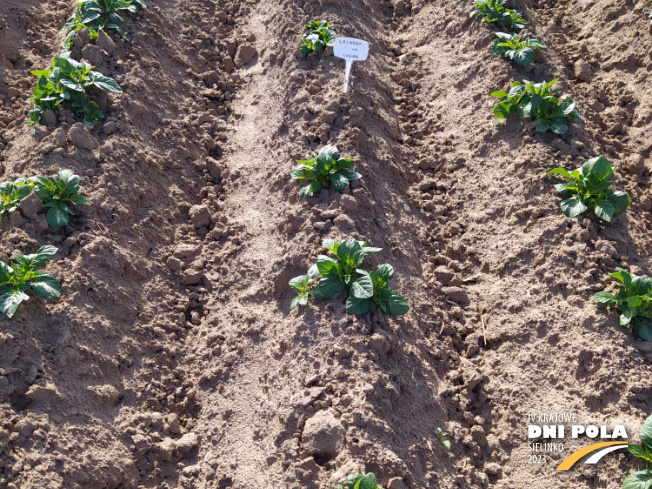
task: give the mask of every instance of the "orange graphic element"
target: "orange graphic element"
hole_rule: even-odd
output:
[[[627,445],[627,442],[604,442],[600,443],[593,444],[576,451],[567,457],[555,470],[569,470],[576,462],[589,453],[601,448],[616,445]]]

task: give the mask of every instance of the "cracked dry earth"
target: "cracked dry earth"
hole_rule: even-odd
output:
[[[30,300],[11,320],[0,319],[0,486],[11,489],[332,488],[350,472],[373,471],[384,488],[618,489],[624,476],[639,467],[626,454],[612,455],[598,466],[554,473],[562,456],[552,454],[547,464],[528,464],[526,414],[534,412],[573,412],[585,423],[627,425],[633,434],[652,410],[651,349],[590,299],[617,266],[650,275],[652,135],[652,43],[645,1],[529,0],[512,2],[531,21],[525,32],[549,46],[529,68],[513,68],[489,52],[493,30],[468,18],[470,3],[415,0],[175,0],[156,0],[125,23],[133,43],[110,37],[95,45],[79,35],[73,51],[119,82],[125,93],[100,100],[107,119],[89,130],[64,115],[53,126],[25,127],[34,70],[48,66],[63,38],[59,30],[74,7],[69,1],[4,0],[0,6],[0,167],[5,180],[68,168],[81,175],[86,195],[94,201],[57,232],[47,227],[43,211],[30,206],[5,221],[0,239],[2,259],[52,243],[60,248],[49,269],[64,284],[61,301]],[[410,312],[401,318],[345,315],[342,300],[321,301],[302,311],[290,311],[289,279],[304,272],[321,251],[321,240],[348,235],[384,249],[370,261],[391,263],[396,270],[395,287],[409,300]],[[589,217],[566,220],[546,171],[557,166],[574,167],[601,153],[620,169],[613,184],[631,195],[633,206],[609,226]],[[547,80],[557,77],[560,90],[573,96],[583,117],[562,137],[540,133],[516,120],[494,127],[490,93],[520,79]],[[326,144],[335,144],[364,177],[342,193],[329,190],[304,200],[288,176],[296,161]],[[303,58],[296,48],[306,20],[328,18],[342,35],[371,41],[369,60],[355,65],[351,93],[341,94],[344,63],[329,53]],[[432,432],[439,426],[451,432],[452,452],[447,453]]]

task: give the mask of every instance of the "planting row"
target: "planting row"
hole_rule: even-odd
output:
[[[581,168],[570,171],[564,168],[554,168],[547,174],[563,177],[568,181],[555,184],[555,189],[566,198],[561,203],[561,210],[568,217],[573,218],[591,209],[600,219],[611,223],[612,218],[624,212],[631,204],[629,196],[623,192],[611,190],[610,176],[615,170],[603,155],[586,161]],[[558,91],[551,86],[559,80],[555,79],[550,82],[534,83],[530,81],[514,82],[509,92],[498,91],[490,94],[501,99],[493,109],[498,122],[516,112],[520,118],[531,118],[537,121],[536,129],[541,132],[550,131],[557,134],[563,134],[568,131],[568,122],[581,118],[570,96],[560,101]],[[621,326],[633,325],[633,331],[642,338],[652,342],[652,282],[650,278],[637,276],[619,268],[611,277],[621,280],[620,291],[616,294],[601,291],[593,298],[600,303],[619,309]],[[535,58],[534,50],[547,47],[535,39],[521,40],[517,35],[499,32],[491,47],[493,52],[522,66],[530,64]],[[477,9],[470,16],[479,16],[487,24],[517,30],[523,29],[528,22],[521,13],[505,7],[506,0],[474,0]]]

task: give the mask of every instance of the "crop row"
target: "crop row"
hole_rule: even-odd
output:
[[[561,202],[561,210],[568,218],[573,218],[591,209],[597,217],[608,222],[631,206],[630,197],[622,191],[611,191],[610,177],[615,170],[604,156],[588,159],[580,168],[570,171],[560,167],[552,170],[547,174],[563,177],[567,181],[555,184],[555,189],[566,199]],[[516,112],[520,118],[531,118],[537,121],[536,130],[542,132],[550,131],[561,135],[568,131],[568,121],[579,120],[580,116],[571,97],[559,100],[559,92],[550,87],[559,80],[555,79],[550,82],[534,83],[530,81],[514,82],[509,92],[498,91],[490,94],[501,99],[493,109],[498,122]],[[619,268],[609,276],[619,281],[617,294],[604,291],[594,294],[594,301],[619,310],[621,326],[632,326],[633,332],[645,340],[652,341],[652,278],[639,276]],[[536,39],[521,40],[516,34],[498,32],[492,46],[492,52],[521,66],[527,66],[535,59],[534,49],[547,48]],[[480,16],[483,22],[516,31],[522,29],[528,23],[521,13],[505,7],[506,0],[474,0],[477,9],[470,14]],[[629,453],[652,463],[652,416],[649,416],[640,432],[642,445],[628,444]],[[652,489],[652,467],[629,475],[623,482],[623,489]]]

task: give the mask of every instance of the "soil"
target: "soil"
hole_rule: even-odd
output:
[[[47,68],[64,38],[59,30],[74,8],[71,1],[4,0],[0,6],[0,168],[4,180],[71,169],[82,177],[83,193],[94,200],[58,231],[48,228],[43,210],[14,213],[2,223],[0,260],[52,243],[61,249],[47,267],[64,285],[59,302],[31,299],[10,319],[0,319],[0,487],[11,489],[251,488],[256,487],[333,488],[353,471],[373,471],[384,488],[620,488],[625,475],[642,467],[623,451],[562,474],[554,471],[563,458],[590,440],[570,441],[563,454],[549,454],[546,464],[531,464],[527,437],[528,413],[574,413],[584,424],[624,424],[633,438],[652,407],[649,379],[652,349],[590,298],[613,281],[607,277],[618,266],[651,275],[652,84],[652,41],[646,1],[515,0],[530,22],[524,32],[547,45],[530,68],[514,68],[489,52],[494,29],[469,18],[471,3],[389,0],[157,0],[125,23],[131,42],[114,37],[100,47],[79,34],[73,57],[85,57],[120,83],[125,93],[100,99],[107,118],[89,130],[66,113],[52,126],[25,127],[34,78],[28,70]],[[291,312],[289,279],[304,272],[322,251],[321,240],[349,235],[383,248],[368,263],[391,263],[395,269],[394,287],[408,299],[411,311],[401,318],[345,315],[343,300],[321,301]],[[589,215],[570,221],[559,212],[559,199],[545,173],[556,166],[575,167],[602,153],[619,169],[613,183],[632,197],[632,207],[608,225]],[[563,137],[542,133],[516,119],[494,126],[490,93],[524,78],[540,81],[558,77],[557,87],[574,98],[582,117]],[[301,199],[289,174],[297,160],[327,144],[335,144],[364,177],[344,192],[325,190],[312,199]],[[340,35],[370,40],[370,59],[354,64],[351,92],[342,94],[344,63],[329,52],[303,58],[297,44],[307,19],[330,19]],[[452,434],[449,454],[432,433],[439,426]]]

